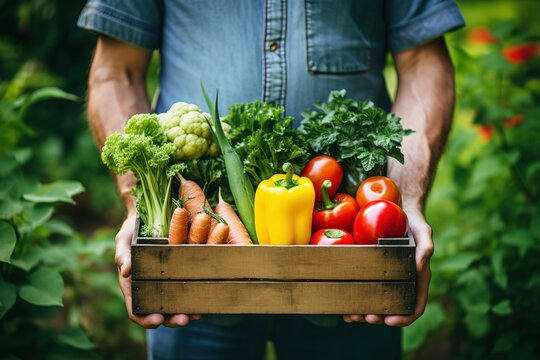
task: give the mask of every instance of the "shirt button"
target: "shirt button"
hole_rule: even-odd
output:
[[[275,42],[271,42],[269,46],[269,50],[272,52],[274,52],[278,49],[279,45]]]

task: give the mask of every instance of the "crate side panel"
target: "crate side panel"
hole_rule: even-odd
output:
[[[242,246],[220,245],[137,245],[132,247],[132,257],[133,279],[146,280],[249,279],[292,280],[414,280],[415,273],[414,264],[414,247],[402,246],[380,246],[367,247],[359,246]]]
[[[415,282],[281,282],[259,281],[133,281],[133,311],[137,314],[145,314],[155,312],[166,314],[184,313],[242,314],[344,314],[348,313],[399,314],[411,314],[414,308],[415,296]]]

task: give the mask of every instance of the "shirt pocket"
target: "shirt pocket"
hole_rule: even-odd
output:
[[[315,73],[355,73],[367,71],[370,66],[372,45],[371,41],[376,12],[371,9],[371,4],[379,2],[373,1],[351,0],[347,1],[339,0],[305,0],[306,53],[307,71]]]

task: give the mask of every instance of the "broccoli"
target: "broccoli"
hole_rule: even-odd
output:
[[[119,175],[132,171],[138,180],[137,185],[134,190],[134,194],[137,200],[137,210],[144,225],[141,231],[142,236],[164,237],[168,236],[169,224],[172,212],[171,203],[171,188],[174,175],[185,167],[183,163],[171,164],[171,157],[176,149],[175,145],[168,141],[165,133],[160,125],[157,114],[138,114],[131,117],[124,129],[124,133],[113,133],[107,137],[101,155],[103,163],[115,173]]]

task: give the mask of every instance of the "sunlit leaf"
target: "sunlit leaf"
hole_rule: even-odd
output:
[[[492,310],[495,314],[503,316],[511,314],[513,312],[511,307],[510,300],[503,300],[492,307]]]
[[[481,254],[477,253],[473,253],[461,252],[449,257],[444,258],[440,266],[440,270],[445,271],[463,271],[467,269],[472,263],[481,257]]]
[[[36,246],[34,246],[22,254],[13,256],[11,260],[12,264],[17,267],[25,271],[29,271],[37,265],[42,258],[43,253],[42,249]]]
[[[63,331],[59,334],[58,339],[60,342],[73,347],[84,350],[89,350],[95,348],[95,346],[90,340],[85,333],[85,332],[78,328],[68,328]]]
[[[31,192],[23,195],[24,198],[29,201],[46,203],[57,202],[64,202],[72,204],[75,204],[72,197],[84,191],[84,187],[77,181],[69,181],[65,180],[63,181],[58,181],[47,184],[41,184],[38,188]]]
[[[5,221],[0,221],[0,261],[9,263],[16,243],[16,233],[11,224]]]
[[[19,296],[23,299],[32,304],[40,306],[63,306],[62,298],[64,290],[64,284],[61,275],[57,272],[48,268],[42,267],[30,274],[28,278],[28,284],[22,286],[19,290]]]

